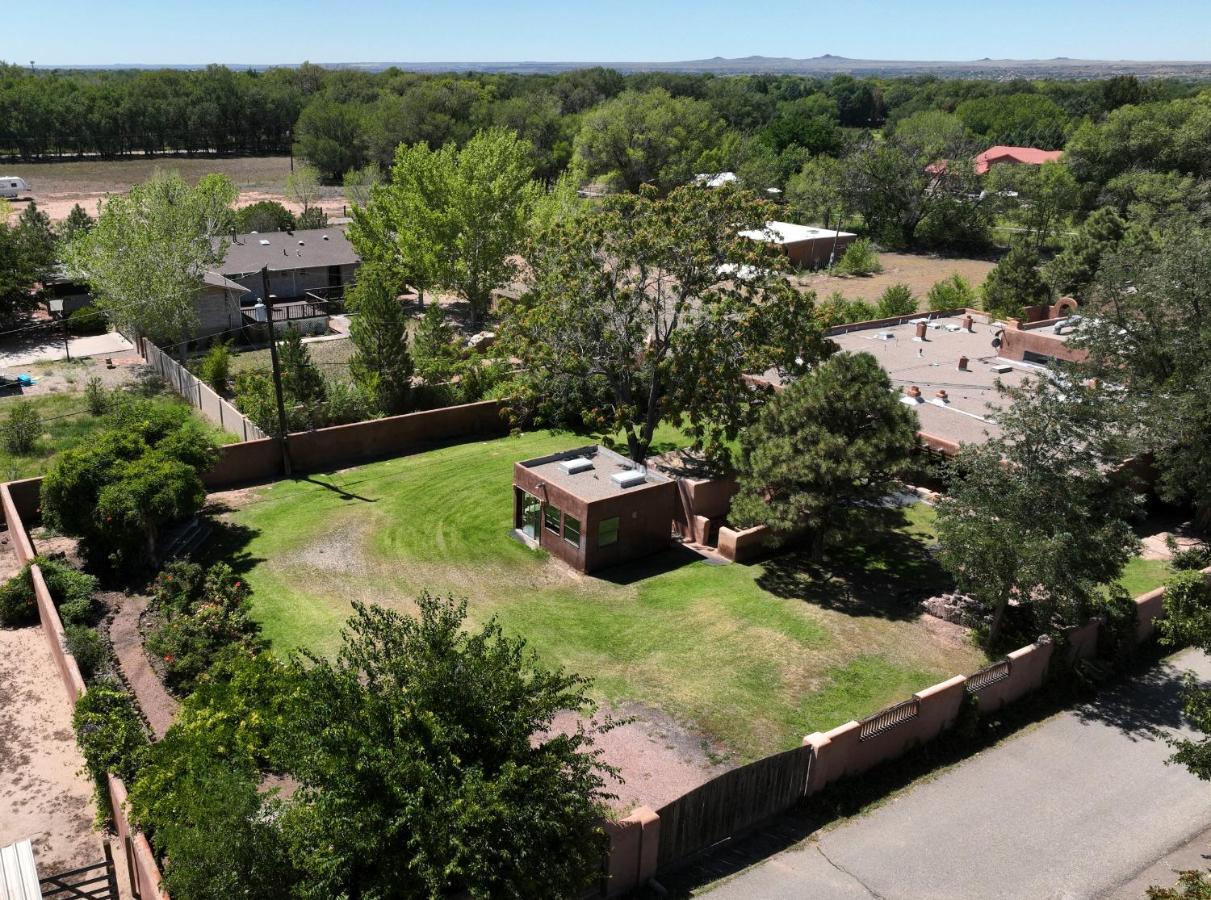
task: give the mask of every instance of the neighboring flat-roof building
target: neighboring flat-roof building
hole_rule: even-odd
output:
[[[765,222],[765,228],[740,231],[742,236],[759,241],[773,243],[781,247],[793,265],[803,268],[817,268],[839,259],[849,245],[858,236],[853,233],[777,221]]]
[[[1014,388],[1045,372],[1045,363],[1079,358],[1079,351],[1067,345],[1071,330],[1068,318],[1023,325],[1015,321],[1000,322],[976,311],[910,316],[840,326],[825,333],[842,351],[871,353],[887,373],[895,387],[918,414],[922,442],[933,449],[951,455],[964,443],[980,443],[1001,434],[996,412],[1005,407],[1006,398],[997,390],[997,381]],[[775,373],[765,373],[759,380],[780,388],[781,382]]]
[[[1057,161],[1064,155],[1062,150],[1051,151],[1030,147],[1020,147],[999,145],[994,146],[974,157],[975,170],[977,174],[984,175],[991,167],[999,165],[1029,165],[1040,166],[1047,162]]]
[[[246,288],[250,295],[245,302],[264,300],[261,270],[267,267],[269,271],[269,294],[282,301],[303,299],[308,292],[328,293],[340,291],[354,282],[360,259],[342,227],[329,228],[243,234],[232,237],[223,262],[217,267],[219,273]]]
[[[652,554],[669,547],[677,497],[676,481],[650,467],[642,466],[604,447],[591,445],[514,464],[514,529],[530,546],[541,547],[583,573]]]

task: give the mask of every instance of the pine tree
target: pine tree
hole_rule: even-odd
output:
[[[407,318],[387,277],[377,267],[367,266],[362,269],[357,285],[351,290],[348,300],[350,309],[355,315],[351,318],[350,335],[355,351],[350,363],[350,371],[356,384],[382,414],[390,415],[405,411],[411,387],[413,367],[407,344]]]
[[[754,426],[741,433],[740,490],[732,504],[732,517],[741,524],[766,524],[779,539],[809,529],[815,557],[821,557],[827,540],[844,528],[846,516],[860,507],[860,501],[877,501],[890,490],[891,479],[917,445],[917,416],[893,393],[889,378],[871,354],[838,353],[792,382],[765,406]]]
[[[983,286],[985,310],[996,315],[1020,318],[1026,306],[1048,303],[1052,297],[1050,289],[1038,271],[1039,258],[1036,252],[1019,243],[1012,247],[1007,255],[1001,259],[989,274]]]
[[[303,344],[301,334],[292,323],[285,331],[278,349],[283,389],[288,401],[303,404],[309,407],[323,402],[326,395],[326,388],[323,377],[312,361],[307,347]]]
[[[441,306],[432,302],[426,310],[413,341],[412,355],[418,375],[428,384],[438,384],[449,380],[458,368],[459,356],[453,331],[445,321]]]

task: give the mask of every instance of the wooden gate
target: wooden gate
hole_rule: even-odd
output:
[[[697,854],[738,835],[798,803],[805,795],[811,759],[811,747],[798,747],[757,761],[725,773],[676,799],[657,811],[660,820],[659,847],[657,870],[663,872],[683,864]]]

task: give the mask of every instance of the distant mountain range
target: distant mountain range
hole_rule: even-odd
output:
[[[1211,61],[1092,60],[1063,57],[1048,59],[984,59],[961,61],[865,60],[826,54],[810,58],[770,57],[757,55],[738,58],[715,57],[708,59],[666,62],[554,61],[348,62],[319,64],[332,69],[354,69],[375,72],[394,67],[409,71],[434,73],[451,72],[477,72],[531,74],[549,74],[601,66],[627,73],[655,72],[737,74],[858,75],[933,75],[949,77],[1004,79],[1019,77],[1096,78],[1120,74],[1134,74],[1140,77],[1211,77]],[[156,68],[200,69],[203,65],[114,65],[70,67],[91,69]],[[264,69],[275,66],[254,64],[228,64],[231,69]]]
[[[601,66],[627,73],[650,72],[749,74],[833,75],[838,74],[899,76],[918,75],[988,79],[1037,78],[1097,78],[1120,74],[1132,74],[1142,77],[1164,77],[1211,78],[1211,62],[1185,61],[1090,60],[1065,57],[1049,59],[983,59],[962,61],[864,60],[826,54],[810,58],[751,56],[736,58],[715,57],[708,59],[668,62],[551,62],[529,61],[503,62],[422,62],[324,63],[325,68],[362,70],[374,72],[393,67],[414,72],[481,72],[527,74],[548,74]],[[200,65],[178,65],[114,64],[86,66],[61,66],[56,68],[103,69],[205,68]],[[251,64],[228,64],[231,69],[266,69],[274,66]]]

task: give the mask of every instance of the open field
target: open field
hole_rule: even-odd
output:
[[[516,542],[510,534],[512,463],[584,441],[572,435],[533,434],[465,444],[246,492],[227,519],[229,533],[220,550],[245,572],[253,590],[254,613],[279,651],[302,647],[331,652],[353,601],[374,601],[409,612],[421,590],[467,597],[474,621],[497,615],[508,630],[525,636],[545,661],[594,677],[596,695],[614,706],[642,703],[672,716],[722,753],[747,758],[796,745],[804,735],[868,713],[954,673],[978,668],[984,657],[958,628],[917,618],[915,601],[934,588],[941,576],[925,552],[933,510],[923,505],[874,513],[869,543],[833,557],[823,571],[792,553],[757,566],[713,566],[687,551],[670,551],[649,561],[608,571],[602,579],[580,575]]]
[[[290,173],[290,159],[286,157],[189,157],[168,156],[117,160],[77,160],[62,162],[8,163],[5,169],[26,178],[37,206],[54,220],[64,219],[76,202],[92,215],[96,214],[97,203],[108,193],[120,193],[145,180],[157,170],[175,171],[192,182],[207,174],[220,173],[229,176],[240,192],[239,207],[264,199],[276,199],[298,212],[300,208],[284,199],[286,179]],[[340,187],[321,188],[321,205],[332,215],[340,215],[345,201]],[[14,216],[26,205],[22,200],[12,204]]]
[[[957,272],[978,288],[995,264],[993,260],[972,258],[942,257],[936,255],[883,252],[878,255],[884,269],[883,273],[864,277],[831,275],[824,273],[804,273],[794,279],[794,283],[803,288],[813,290],[821,300],[838,290],[848,299],[874,302],[890,286],[897,283],[906,283],[920,302],[919,309],[928,309],[925,296],[935,283]]]

